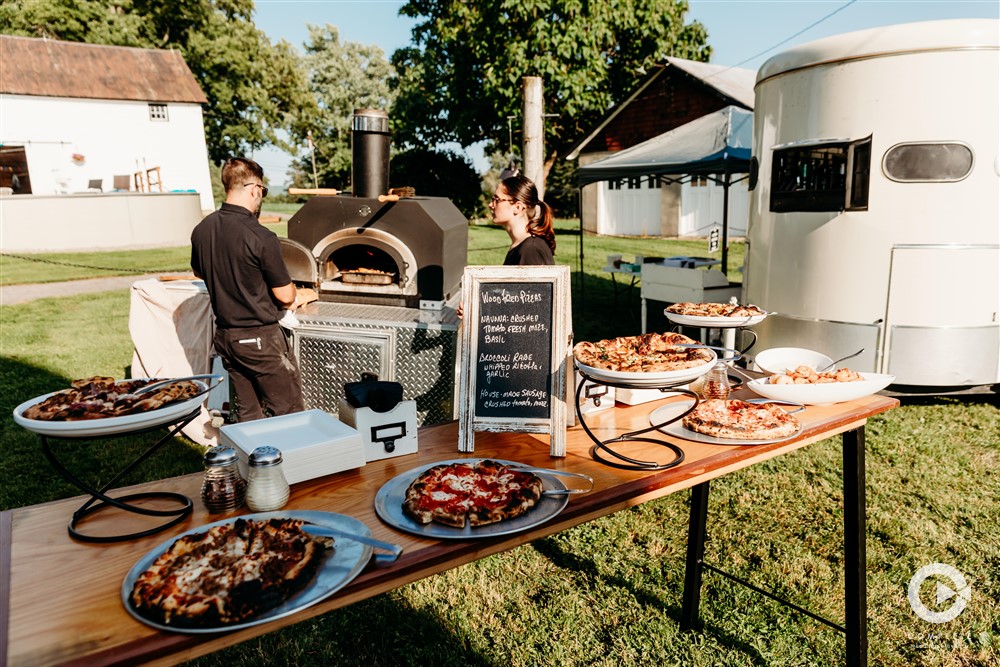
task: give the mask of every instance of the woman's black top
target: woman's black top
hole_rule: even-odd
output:
[[[530,236],[507,252],[503,265],[508,266],[549,265],[554,265],[554,259],[552,251],[545,240],[536,236]]]

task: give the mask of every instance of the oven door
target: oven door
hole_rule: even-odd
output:
[[[319,284],[319,263],[310,250],[300,243],[287,238],[279,238],[283,260],[291,278],[292,282],[318,288]]]

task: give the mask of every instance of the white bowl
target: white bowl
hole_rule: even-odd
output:
[[[795,370],[799,365],[804,365],[816,370],[829,365],[833,362],[832,358],[815,351],[803,348],[786,347],[765,350],[756,355],[754,361],[758,369],[762,372],[770,374],[782,374],[787,370]]]
[[[863,372],[861,381],[812,384],[770,384],[767,377],[748,382],[746,386],[756,393],[764,397],[779,400],[798,402],[807,405],[826,405],[853,400],[874,394],[892,383],[896,376]]]

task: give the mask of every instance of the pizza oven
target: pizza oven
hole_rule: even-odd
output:
[[[468,221],[449,199],[440,197],[406,197],[388,196],[389,118],[382,110],[356,110],[352,122],[352,194],[312,197],[288,222],[288,239],[281,239],[284,261],[294,282],[316,288],[321,301],[396,306],[437,310],[458,294],[467,259]]]

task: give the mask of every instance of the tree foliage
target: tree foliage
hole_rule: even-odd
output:
[[[547,167],[596,124],[602,115],[628,93],[649,67],[671,56],[707,61],[710,55],[705,28],[700,23],[683,24],[688,4],[683,0],[410,0],[399,12],[422,21],[413,29],[413,46],[397,51],[392,58],[399,77],[393,82],[399,93],[394,110],[400,141],[417,146],[456,141],[464,147],[485,139],[491,150],[507,147],[508,116],[515,116],[514,129],[521,125],[523,76],[540,76],[543,80],[546,113],[559,114],[546,119]]]
[[[399,153],[392,158],[390,166],[390,184],[394,187],[413,187],[419,196],[448,197],[467,218],[481,217],[485,209],[481,195],[480,178],[467,158],[452,151],[415,148]]]
[[[394,70],[380,47],[352,42],[341,42],[338,29],[330,24],[322,27],[310,25],[304,61],[308,74],[308,85],[311,97],[310,112],[301,114],[291,125],[291,134],[297,144],[306,144],[310,135],[315,148],[317,180],[319,187],[349,188],[351,167],[350,124],[354,109],[369,108],[389,110],[394,96],[387,83]],[[295,164],[293,182],[297,185],[313,186],[311,154]]]
[[[309,105],[305,79],[296,54],[287,42],[272,43],[253,23],[253,0],[56,0],[5,0],[0,6],[0,33],[98,44],[180,50],[209,100],[203,111],[209,156],[214,162],[235,154],[245,154],[271,143],[287,148],[278,131],[290,127]]]

